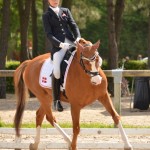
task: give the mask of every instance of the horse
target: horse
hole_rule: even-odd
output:
[[[31,60],[27,60],[21,63],[19,67],[15,70],[14,77],[15,92],[17,96],[17,102],[16,111],[14,119],[14,125],[16,133],[16,136],[19,140],[20,134],[20,130],[23,114],[25,107],[28,90],[29,90],[36,96],[40,103],[40,105],[36,113],[36,134],[34,143],[30,143],[30,150],[37,150],[40,142],[40,131],[43,119],[46,116],[47,121],[53,126],[61,133],[68,144],[68,150],[77,150],[77,141],[78,135],[80,131],[80,110],[86,106],[90,104],[96,100],[103,104],[103,105],[112,117],[113,121],[119,129],[121,134],[122,139],[124,142],[124,150],[132,150],[132,146],[129,142],[128,138],[122,126],[121,121],[120,115],[116,111],[113,105],[109,94],[107,88],[108,85],[106,76],[100,66],[101,62],[102,61],[97,49],[98,49],[100,45],[100,41],[98,41],[94,44],[84,39],[80,39],[80,41],[76,45],[76,51],[70,66],[66,80],[65,91],[65,96],[61,91],[61,101],[64,101],[70,103],[73,128],[73,134],[72,139],[65,133],[63,131],[57,123],[55,117],[52,112],[52,93],[51,89],[45,88],[40,86],[39,81],[39,76],[41,68],[45,60],[50,57],[50,53],[45,54],[38,56]]]

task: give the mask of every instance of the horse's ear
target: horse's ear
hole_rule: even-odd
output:
[[[98,49],[100,45],[100,40],[99,40],[94,44],[93,44],[92,48],[94,49]]]
[[[78,41],[77,43],[77,50],[80,54],[84,49],[84,48]]]

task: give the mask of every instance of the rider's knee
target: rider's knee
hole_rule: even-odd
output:
[[[55,78],[58,79],[60,79],[60,70],[55,69],[53,73]]]

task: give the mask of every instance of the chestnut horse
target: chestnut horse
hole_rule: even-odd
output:
[[[56,122],[55,118],[52,112],[52,93],[51,89],[41,87],[39,84],[39,77],[41,68],[45,60],[50,57],[50,54],[45,54],[37,57],[31,60],[24,61],[16,70],[14,74],[15,89],[17,97],[18,97],[16,114],[15,115],[14,123],[16,131],[16,135],[19,139],[20,133],[20,128],[22,117],[24,111],[27,89],[28,89],[37,97],[40,102],[40,106],[36,113],[36,129],[37,127],[36,133],[35,142],[30,145],[30,149],[34,150],[38,149],[38,147],[40,140],[40,130],[44,116],[46,116],[46,118],[50,123],[50,124],[58,129],[68,143],[69,150],[77,150],[77,138],[80,131],[80,122],[79,124],[80,116],[80,111],[84,106],[88,105],[96,100],[102,103],[103,105],[110,114],[115,123],[119,128],[122,138],[125,144],[124,149],[129,150],[133,149],[128,140],[128,138],[125,133],[120,121],[120,117],[113,107],[112,101],[108,93],[107,88],[107,79],[104,73],[100,67],[101,58],[100,57],[97,50],[99,47],[100,42],[93,44],[91,42],[81,39],[76,46],[76,52],[73,59],[68,72],[65,89],[67,98],[61,93],[61,100],[70,103],[71,108],[71,112],[73,127],[73,135],[72,140],[66,135]]]

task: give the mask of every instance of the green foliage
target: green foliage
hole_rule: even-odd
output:
[[[141,54],[143,57],[147,57],[147,44],[148,22],[148,13],[150,2],[147,0],[125,0],[125,10],[123,14],[123,24],[121,32],[120,40],[119,53],[120,60],[128,55],[131,59],[137,59],[137,55]],[[106,0],[91,0],[74,0],[72,7],[72,14],[80,29],[82,37],[94,43],[100,39],[101,43],[99,50],[100,55],[104,59],[102,69],[107,70],[108,68],[107,60],[109,51],[108,46],[108,30],[107,13],[107,9]],[[8,60],[12,58],[12,53],[15,52],[18,54],[20,49],[20,32],[19,19],[17,3],[15,1],[11,1],[11,13],[10,28],[10,32],[8,52],[7,56]],[[39,54],[42,54],[45,46],[44,40],[45,36],[42,20],[43,8],[43,1],[37,0],[36,4],[37,8],[38,34],[38,50]],[[130,60],[130,61],[125,63],[125,69],[133,70],[134,69],[147,69],[147,64],[143,63]],[[15,69],[20,64],[15,64],[14,61],[12,66],[10,61],[6,66],[6,69]],[[7,78],[8,82],[11,88],[6,90],[13,92],[13,84],[12,78]],[[28,33],[29,40],[32,40],[31,19],[30,20],[30,27]],[[3,2],[0,0],[0,12],[2,11],[2,6]],[[0,13],[0,29],[1,27],[2,13]],[[120,68],[122,65],[120,62]]]
[[[101,69],[102,68],[104,70],[108,70],[108,62],[104,59],[102,63]]]
[[[45,46],[45,42],[44,38],[45,40],[45,35],[43,25],[42,19],[43,9],[43,1],[39,0],[36,1],[36,5],[37,9],[36,7],[37,15],[37,26],[38,30],[37,28],[38,32],[37,30],[38,38],[38,49],[37,51],[39,55],[44,53]],[[32,23],[30,19],[29,26],[29,38],[32,42]]]
[[[7,61],[6,64],[6,69],[9,70],[15,70],[20,64],[20,62],[18,61]]]
[[[94,1],[94,4],[92,0],[84,0],[82,1],[74,1],[74,3],[72,9],[72,13],[80,29],[81,35],[84,38],[91,41],[93,43],[100,39],[101,41],[101,45],[99,51],[102,57],[103,58],[107,58],[108,54],[108,47],[107,49],[108,41],[108,37],[107,18],[107,11],[106,2],[104,1]]]
[[[141,13],[141,11],[137,11],[139,10],[135,11],[134,11],[129,14],[130,13],[125,12],[123,20],[123,25],[120,39],[121,38],[119,50],[120,57],[123,57],[128,56],[132,59],[136,59],[138,54],[142,54],[144,58],[145,57],[147,56],[147,41],[148,23],[148,19],[145,18]]]
[[[129,60],[125,62],[124,65],[124,69],[127,70],[146,70],[148,67],[148,65],[146,61],[136,60]],[[133,88],[132,87],[132,85],[133,77],[126,77],[127,81],[128,79],[129,89]],[[123,62],[121,62],[119,63],[120,69],[122,65],[123,67]]]
[[[10,56],[12,53],[12,51],[19,51],[20,49],[20,33],[19,29],[20,31],[19,19],[19,15],[16,1],[11,1],[11,5],[10,10],[11,8],[10,12],[11,10],[10,25],[10,32],[8,46],[8,51],[7,49],[8,53],[8,59],[11,59],[11,56]]]
[[[148,22],[148,8],[150,2],[146,0],[125,0],[125,10],[123,16],[123,24],[120,38],[119,55],[120,59],[128,55],[132,59],[136,59],[137,55],[142,54],[145,58],[147,55],[147,44]],[[108,48],[108,33],[107,10],[107,6],[105,0],[91,0],[77,0],[73,1],[72,10],[71,10],[74,18],[76,21],[80,29],[82,37],[94,43],[99,39],[101,40],[101,45],[99,51],[103,59],[107,59],[109,51]],[[11,16],[10,33],[8,53],[10,59],[13,51],[18,52],[20,49],[20,33],[19,18],[17,4],[14,0],[11,3]],[[43,1],[37,0],[36,4],[37,8],[38,34],[38,48],[39,54],[42,54],[44,49],[45,43],[44,39],[45,35],[43,28],[42,18],[43,10]],[[28,34],[29,40],[32,40],[31,19],[30,21],[30,26]],[[2,1],[0,1],[0,11],[2,7]],[[1,12],[0,14],[0,21],[1,19]],[[1,20],[0,23],[1,25]]]
[[[14,93],[14,85],[13,78],[11,77],[7,77],[6,80],[6,89],[7,93]],[[9,70],[14,70],[19,66],[20,62],[18,61],[8,61],[6,64],[6,69]]]
[[[45,40],[45,35],[43,27],[42,20],[40,20],[38,26],[39,24],[38,29],[38,50],[39,54],[43,54],[44,52],[45,46],[44,48],[45,44],[44,41],[45,43],[44,38]]]
[[[2,4],[3,4],[1,0],[0,2],[0,12],[2,12]],[[0,13],[0,19],[1,21],[2,17],[2,13]],[[1,29],[1,23],[2,23],[0,20],[0,29]]]
[[[120,61],[119,64],[119,68],[123,68],[121,67],[124,66],[123,69],[128,70],[146,70],[148,67],[148,65],[146,61],[138,60],[129,60],[125,62]],[[102,69],[104,70],[108,70],[108,64],[106,60],[103,60]]]
[[[125,61],[124,68],[127,70],[144,70],[148,68],[147,63],[145,61],[135,60],[130,60],[126,62]]]
[[[138,54],[144,55],[142,56],[144,57],[148,56],[147,55],[147,42],[148,22],[148,18],[146,13],[144,12],[148,9],[147,5],[142,4],[142,0],[138,0],[140,2],[127,0],[126,2],[125,0],[125,11],[123,15],[123,22],[120,39],[119,54],[120,59],[126,56],[128,56],[132,59],[136,59]],[[85,0],[81,1],[74,1],[72,12],[75,19],[80,28],[81,34],[84,38],[91,41],[92,42],[96,42],[99,38],[101,41],[101,46],[99,51],[103,59],[107,59],[108,57],[109,50],[108,49],[108,31],[107,12],[106,1],[102,1],[96,0],[94,2],[94,4],[92,0]]]
[[[142,70],[147,69],[147,62],[143,61],[134,60],[130,60],[124,63],[124,68],[127,70]],[[10,93],[14,93],[14,89],[13,78],[11,77],[7,77],[6,80],[7,84],[6,88],[7,86],[7,92]],[[6,64],[6,69],[9,70],[15,70],[20,64],[20,62],[18,61],[8,61]],[[108,64],[107,60],[104,59],[102,65],[102,69],[104,70],[108,70]],[[122,65],[122,62],[119,63],[120,69]],[[129,78],[130,83],[132,81],[130,81],[131,79]]]

